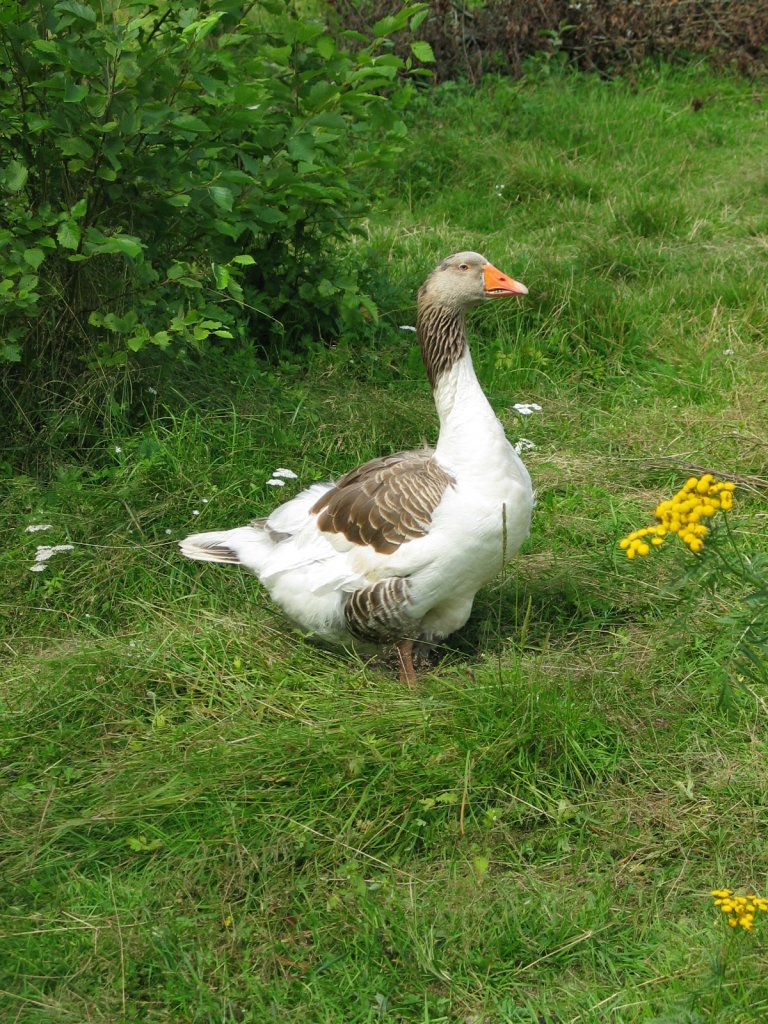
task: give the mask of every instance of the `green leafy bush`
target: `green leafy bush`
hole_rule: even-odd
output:
[[[356,39],[353,54],[332,38],[321,21],[301,18],[289,0],[260,0],[247,6],[228,0],[121,2],[41,0],[32,7],[22,2],[5,2],[0,10],[0,269],[0,362],[58,377],[94,355],[105,366],[125,363],[130,352],[153,346],[180,351],[203,348],[213,339],[248,338],[263,346],[294,347],[309,337],[338,333],[376,312],[358,284],[357,267],[339,254],[371,209],[365,176],[389,160],[404,129],[399,115],[410,90],[397,79],[404,62],[392,53],[387,35],[407,27],[425,5],[411,5],[374,27],[371,40]]]

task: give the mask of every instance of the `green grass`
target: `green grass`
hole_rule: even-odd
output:
[[[146,426],[109,430],[95,446],[77,452],[79,407],[70,408],[35,456],[52,469],[45,479],[8,473],[1,520],[2,649],[0,1017],[17,1022],[387,1022],[517,1024],[759,1022],[768,1018],[765,920],[750,934],[731,935],[712,907],[707,890],[724,884],[768,893],[764,808],[768,799],[766,693],[734,678],[734,635],[717,618],[738,596],[724,589],[714,605],[695,584],[674,586],[691,561],[671,550],[630,565],[615,544],[697,465],[746,478],[731,523],[744,549],[766,552],[766,342],[765,86],[693,70],[642,75],[634,84],[557,76],[440,90],[420,100],[392,193],[394,206],[370,228],[381,295],[390,295],[375,344],[320,349],[281,370],[236,363],[132,379],[131,408],[146,406]],[[390,666],[312,647],[291,631],[251,576],[180,560],[174,542],[188,531],[242,523],[294,491],[265,486],[275,466],[291,466],[304,484],[345,470],[366,457],[435,439],[432,401],[408,333],[414,289],[439,257],[475,247],[530,287],[529,300],[477,312],[471,325],[475,363],[510,436],[535,442],[527,458],[539,495],[533,533],[507,580],[481,592],[471,621],[413,693],[400,687]],[[40,574],[29,573],[37,543],[73,543]],[[511,406],[537,400],[544,411],[524,420]],[[46,534],[24,534],[27,523],[51,523]]]

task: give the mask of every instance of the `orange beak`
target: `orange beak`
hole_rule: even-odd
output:
[[[485,295],[490,298],[514,295],[525,295],[529,293],[526,286],[504,274],[491,264],[487,264],[483,269]]]

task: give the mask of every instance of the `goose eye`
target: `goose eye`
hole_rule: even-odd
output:
[[[466,271],[470,268],[469,267],[466,263],[459,265],[459,269],[462,271]]]

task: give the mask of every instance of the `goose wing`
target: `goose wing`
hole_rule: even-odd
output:
[[[318,516],[317,527],[326,534],[342,534],[352,544],[370,547],[379,554],[392,555],[402,544],[429,533],[432,516],[448,488],[455,484],[455,479],[437,462],[433,449],[403,452],[371,460],[342,477],[309,510]]]

